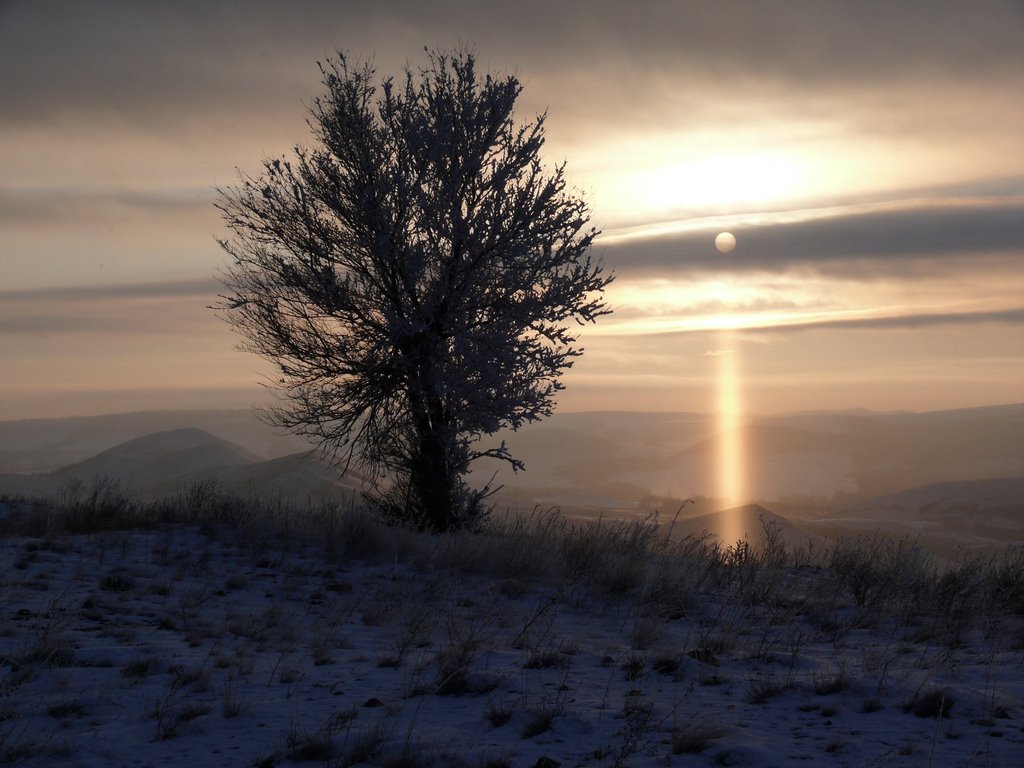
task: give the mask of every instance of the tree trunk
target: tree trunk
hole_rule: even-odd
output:
[[[418,454],[412,468],[410,479],[414,497],[418,503],[424,526],[440,533],[449,530],[455,523],[457,517],[456,508],[458,502],[455,487],[456,478],[452,470],[447,441],[442,429],[432,424],[418,435]]]
[[[423,526],[438,532],[444,532],[455,526],[458,518],[458,490],[459,475],[452,463],[450,421],[441,400],[432,390],[433,368],[432,346],[425,335],[418,338],[409,394],[411,408],[414,418],[416,446],[409,477],[412,502],[418,506],[417,512]]]

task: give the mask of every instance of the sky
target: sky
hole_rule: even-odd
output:
[[[567,162],[567,178],[590,205],[600,235],[593,250],[617,276],[607,295],[615,314],[581,330],[585,354],[565,377],[560,409],[711,411],[721,407],[721,370],[731,370],[745,414],[837,409],[928,410],[1024,401],[1024,47],[1024,4],[1018,0],[863,2],[480,2],[25,2],[0,0],[0,355],[0,419],[187,407],[244,407],[259,399],[268,364],[234,348],[240,339],[212,310],[227,257],[216,242],[227,233],[214,206],[217,188],[235,184],[238,170],[257,172],[262,160],[310,143],[307,107],[322,90],[316,63],[341,51],[373,61],[381,78],[424,61],[423,48],[472,47],[483,70],[516,74],[525,86],[516,111],[523,121],[547,111],[546,162]],[[720,254],[713,241],[722,230],[736,235],[736,250]]]

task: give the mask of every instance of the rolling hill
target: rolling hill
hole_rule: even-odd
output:
[[[281,435],[272,427],[259,420],[252,409],[138,412],[82,417],[0,421],[0,473],[37,473],[50,472],[90,458],[101,452],[131,440],[159,432],[184,428],[197,428],[239,445],[260,456],[273,458],[308,449],[309,445],[304,439],[291,435]]]
[[[357,497],[365,479],[359,472],[351,468],[341,477],[339,471],[327,465],[311,452],[307,451],[264,461],[205,469],[161,484],[152,485],[148,493],[154,497],[172,495],[183,487],[195,482],[214,481],[224,493],[245,498],[258,498],[266,500],[286,500],[299,503],[326,500],[348,502]]]
[[[788,546],[798,546],[818,537],[791,521],[758,504],[750,504],[677,520],[672,530],[675,536],[698,536],[705,532],[715,537],[722,543],[728,545],[739,539],[745,540],[756,548],[761,544],[766,526],[775,526],[781,535],[781,541]]]
[[[1024,404],[921,413],[852,411],[753,418],[743,425],[747,497],[815,530],[869,530],[872,525],[953,537],[968,530],[993,538],[1021,539],[1012,515],[994,487],[979,482],[1024,477]],[[353,473],[343,479],[309,453],[309,445],[297,437],[281,437],[247,410],[156,412],[64,419],[0,422],[0,478],[0,494],[51,495],[70,480],[89,481],[97,475],[111,476],[146,498],[175,492],[190,482],[213,479],[231,493],[309,498],[348,498],[363,479]],[[493,501],[518,508],[557,507],[574,517],[643,515],[654,497],[663,514],[686,498],[701,498],[701,510],[689,504],[683,516],[714,511],[719,439],[715,414],[602,412],[561,413],[516,432],[500,432],[488,442],[507,441],[512,454],[526,463],[526,471],[515,475],[501,462],[479,467],[469,480],[483,483],[499,470],[496,483],[505,487]],[[702,521],[717,530],[712,518]]]
[[[237,445],[197,428],[185,428],[159,432],[135,439],[106,450],[88,459],[62,468],[51,474],[57,481],[77,480],[88,481],[95,477],[107,477],[129,487],[143,489],[154,483],[162,483],[209,469],[255,463],[262,458]]]
[[[344,478],[309,451],[266,460],[242,447],[200,429],[184,428],[158,432],[128,441],[103,451],[87,459],[44,474],[24,475],[12,474],[0,475],[0,493],[24,496],[55,497],[72,484],[81,483],[87,486],[99,477],[113,480],[136,498],[149,500],[177,495],[194,483],[213,481],[223,492],[248,498],[283,499],[301,502],[327,499],[349,501],[356,495],[365,478],[351,469]]]

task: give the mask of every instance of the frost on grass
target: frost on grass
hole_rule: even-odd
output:
[[[1021,658],[1023,559],[1017,549],[990,561],[970,560],[940,571],[907,545],[844,541],[818,563],[795,565],[783,551],[734,553],[699,538],[670,543],[650,522],[585,528],[545,513],[498,520],[485,531],[437,537],[381,528],[355,510],[295,510],[286,519],[273,511],[206,504],[219,512],[206,522],[183,510],[121,508],[121,526],[94,525],[88,509],[77,508],[66,527],[55,509],[44,520],[8,519],[0,541],[2,608],[0,619],[0,762],[30,765],[304,765],[622,765],[790,764],[868,765],[1011,765],[1024,748]]]

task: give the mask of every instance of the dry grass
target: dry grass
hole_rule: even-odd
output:
[[[630,522],[572,523],[550,510],[493,517],[483,530],[434,536],[392,528],[357,507],[244,504],[204,485],[160,504],[138,504],[112,484],[100,483],[53,503],[7,500],[11,513],[0,521],[0,535],[18,541],[11,571],[47,590],[41,562],[62,556],[68,534],[95,534],[96,554],[79,568],[90,597],[71,607],[54,602],[17,625],[18,641],[0,666],[0,762],[45,753],[48,747],[24,727],[16,688],[51,670],[71,671],[87,663],[73,642],[69,616],[115,625],[120,602],[153,598],[161,607],[150,623],[195,649],[202,662],[183,665],[142,647],[112,671],[125,691],[160,685],[160,694],[142,714],[154,740],[170,741],[220,718],[236,722],[255,705],[253,679],[286,701],[318,667],[358,663],[347,650],[346,632],[375,632],[382,641],[367,663],[403,680],[405,701],[385,700],[344,717],[298,726],[252,763],[313,760],[328,764],[421,765],[407,734],[395,734],[392,716],[406,704],[444,695],[453,708],[474,699],[478,726],[531,740],[554,728],[572,705],[576,643],[558,633],[558,624],[582,606],[606,612],[619,623],[622,645],[608,651],[608,691],[601,706],[614,724],[615,738],[602,747],[612,764],[623,764],[658,740],[674,755],[700,753],[729,734],[728,725],[700,720],[672,727],[685,702],[676,700],[668,713],[643,690],[653,685],[675,686],[684,700],[707,686],[735,687],[746,704],[761,705],[780,697],[836,696],[815,710],[864,714],[894,710],[949,723],[957,694],[948,684],[961,648],[1020,649],[1024,599],[1024,547],[1010,547],[995,556],[966,555],[951,566],[941,566],[911,542],[870,537],[835,542],[815,552],[789,550],[770,526],[759,544],[722,546],[706,537],[672,538],[654,517]],[[56,722],[94,716],[90,702],[67,693],[47,703],[48,718]],[[134,530],[153,533],[150,572],[120,565]],[[513,658],[521,694],[511,695],[491,670],[495,651]],[[353,579],[344,570],[354,561],[379,565],[381,576],[370,584]],[[227,542],[249,553],[252,566],[217,566]],[[203,548],[184,549],[175,538],[184,525],[206,531]],[[808,632],[831,642],[835,655],[807,658]],[[879,638],[851,665],[848,648],[867,631]],[[134,644],[133,627],[110,630],[111,643]],[[265,589],[265,601],[251,608],[236,605],[246,594]],[[487,592],[465,592],[462,581],[490,584]],[[315,550],[323,556],[316,567],[296,554]],[[994,681],[990,711],[998,711]]]
[[[957,637],[976,625],[980,614],[1024,613],[1024,546],[1014,546],[989,557],[966,554],[952,566],[940,567],[931,556],[908,540],[892,541],[879,535],[837,541],[813,554],[788,550],[773,523],[765,523],[757,546],[740,541],[726,547],[706,537],[671,538],[655,516],[631,521],[570,522],[551,509],[522,514],[491,515],[484,529],[429,537],[386,525],[356,505],[320,504],[300,506],[240,499],[222,495],[214,483],[197,483],[176,497],[149,503],[136,502],[115,482],[99,479],[91,485],[69,484],[60,498],[50,501],[3,499],[9,513],[0,522],[0,535],[20,535],[53,542],[60,533],[95,533],[179,524],[229,527],[256,548],[272,542],[320,542],[327,551],[344,558],[411,561],[426,569],[496,576],[521,591],[525,580],[583,586],[596,596],[611,600],[630,593],[652,608],[635,623],[634,644],[639,650],[656,642],[660,617],[680,617],[695,591],[710,590],[731,593],[740,604],[753,605],[773,601],[795,567],[824,569],[818,585],[823,593],[839,591],[860,611],[863,620],[879,619],[910,610],[942,617],[944,625],[953,624]],[[101,590],[127,593],[134,585],[131,575],[113,567],[99,581]],[[236,573],[222,585],[228,592],[245,586],[246,576]],[[794,584],[785,583],[788,596]],[[26,563],[36,553],[26,552]]]
[[[695,720],[674,729],[671,738],[671,750],[673,755],[690,754],[699,754],[703,752],[716,740],[722,738],[726,731],[722,726],[714,723],[699,720]]]

